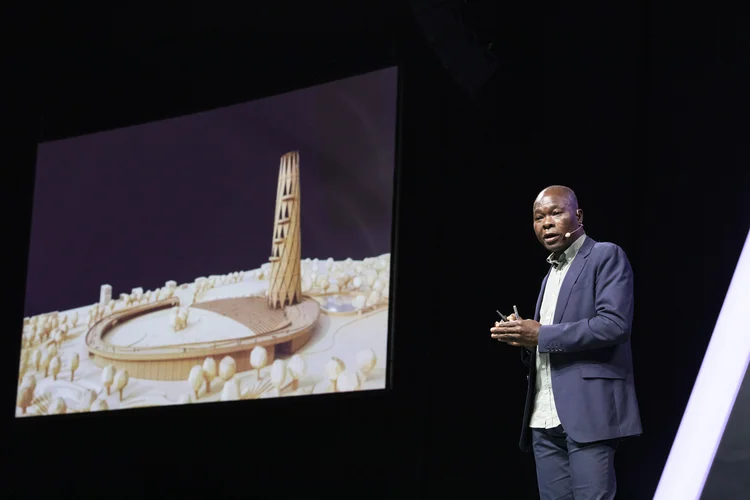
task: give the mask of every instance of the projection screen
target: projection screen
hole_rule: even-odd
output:
[[[179,117],[81,136],[45,141],[38,146],[17,397],[16,417],[382,389],[387,387],[389,309],[397,111],[397,68],[390,68],[249,102]]]

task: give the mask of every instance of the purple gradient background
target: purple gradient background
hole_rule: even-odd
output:
[[[390,252],[397,101],[397,67],[362,75],[247,103],[168,120],[41,144],[38,149],[25,308],[25,316],[88,305],[98,301],[100,284],[112,284],[114,297],[138,286],[153,290],[171,279],[181,283],[202,276],[256,268],[268,261],[272,242],[273,216],[280,157],[292,149],[300,151],[302,258],[361,258]]]

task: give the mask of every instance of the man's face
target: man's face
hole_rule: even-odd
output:
[[[542,193],[535,203],[533,212],[534,230],[539,241],[549,252],[554,253],[562,252],[569,247],[571,243],[579,237],[581,232],[577,233],[566,239],[563,234],[574,231],[579,225],[576,212],[577,207],[573,206],[569,197],[565,194],[549,191]]]

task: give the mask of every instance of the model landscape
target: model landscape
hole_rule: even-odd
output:
[[[385,365],[387,348],[390,254],[339,261],[301,258],[300,226],[299,155],[294,151],[281,158],[270,261],[257,268],[195,278],[194,282],[179,284],[171,280],[150,291],[138,287],[114,297],[111,285],[102,285],[97,303],[71,310],[52,312],[24,319],[18,381],[17,416],[56,414],[193,403],[239,400],[385,388]]]

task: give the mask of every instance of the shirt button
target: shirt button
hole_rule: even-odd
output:
[[[544,365],[543,363],[541,366],[542,369],[545,369],[546,367],[545,363]]]

